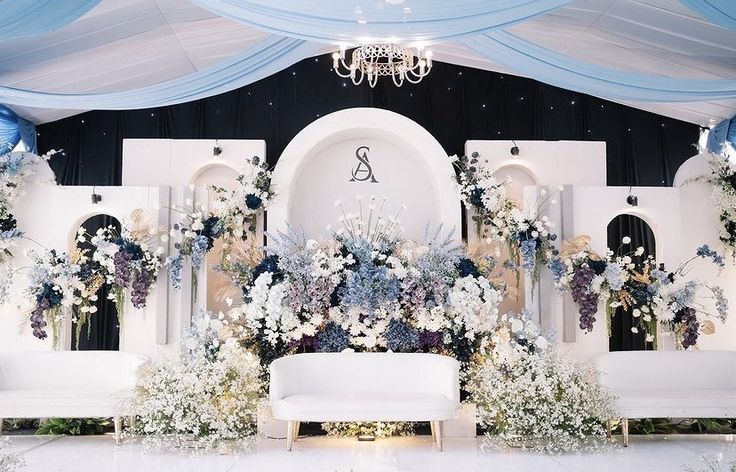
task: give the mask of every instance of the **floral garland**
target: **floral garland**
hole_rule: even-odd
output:
[[[517,315],[511,314],[498,325],[486,348],[486,354],[466,373],[467,385],[471,400],[476,403],[479,423],[485,429],[489,441],[500,439],[506,443],[517,444],[542,452],[567,452],[605,445],[604,421],[615,416],[612,396],[598,383],[594,371],[588,366],[578,364],[552,349],[546,338],[539,335],[539,330],[526,313]]]
[[[509,247],[511,257],[510,262],[512,267],[522,266],[525,272],[530,275],[533,284],[537,283],[541,268],[551,260],[558,253],[553,243],[558,237],[552,230],[553,225],[547,216],[540,216],[544,206],[557,203],[545,190],[540,191],[540,196],[544,197],[536,210],[522,211],[516,203],[506,197],[506,192],[512,181],[508,179],[501,181],[495,178],[489,168],[480,164],[480,156],[476,151],[469,156],[449,156],[456,169],[456,181],[460,189],[461,198],[466,207],[474,210],[471,218],[476,224],[477,236],[503,242]]]
[[[332,239],[322,242],[308,239],[304,233],[292,230],[272,237],[276,247],[245,275],[234,279],[251,281],[242,287],[245,303],[236,309],[245,322],[250,334],[249,341],[266,365],[276,358],[298,350],[337,352],[346,349],[375,351],[380,350],[438,352],[453,355],[462,362],[468,362],[480,347],[481,340],[495,324],[503,289],[487,278],[494,266],[486,258],[481,265],[484,272],[451,243],[451,235],[441,238],[441,226],[432,234],[427,233],[426,242],[421,245],[399,238],[398,212],[389,218],[382,215],[385,201],[370,197],[365,204],[359,199],[360,212],[354,214],[346,213],[338,201],[344,227],[335,231]]]
[[[124,225],[119,235],[114,226],[98,229],[95,235],[90,235],[85,232],[84,228],[80,228],[77,240],[82,243],[88,241],[95,247],[91,258],[101,269],[105,277],[105,282],[110,288],[109,298],[115,302],[118,319],[122,324],[125,301],[125,292],[129,291],[132,305],[136,308],[145,308],[148,296],[155,286],[159,271],[163,266],[165,249],[158,245],[158,232],[143,223],[142,211],[136,209],[131,216],[131,225]]]
[[[719,234],[719,239],[731,253],[732,257],[736,258],[736,165],[731,157],[726,154],[720,155],[700,150],[706,153],[708,162],[712,170],[712,174],[708,180],[713,184],[713,198],[717,207],[722,227]]]
[[[588,332],[592,331],[600,300],[604,300],[610,329],[610,318],[617,308],[631,309],[635,324],[632,328],[633,333],[644,332],[646,341],[656,349],[656,336],[658,324],[675,333],[682,348],[686,349],[696,344],[699,334],[711,333],[715,327],[710,320],[699,320],[697,315],[712,316],[697,299],[698,291],[702,288],[708,290],[716,302],[717,318],[723,323],[728,315],[728,302],[721,287],[707,285],[697,280],[682,281],[692,262],[698,259],[708,259],[721,268],[725,265],[723,257],[706,245],[699,247],[695,256],[682,264],[671,273],[649,255],[638,265],[633,258],[643,256],[643,247],[623,256],[614,256],[613,251],[609,250],[604,260],[590,249],[588,237],[579,237],[575,243],[565,242],[560,258],[552,261],[550,266],[558,288],[570,291],[574,302],[579,306],[580,328]],[[626,236],[621,243],[628,245],[632,240]]]

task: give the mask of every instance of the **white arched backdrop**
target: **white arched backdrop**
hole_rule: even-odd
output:
[[[316,238],[329,234],[327,226],[338,227],[339,210],[334,204],[339,199],[346,212],[358,212],[357,195],[376,196],[379,201],[386,197],[384,213],[394,215],[405,203],[407,208],[399,214],[406,237],[421,241],[427,224],[434,227],[441,223],[446,233],[454,229],[456,242],[461,240],[461,220],[459,194],[453,182],[453,166],[445,151],[433,136],[414,121],[391,111],[372,108],[353,108],[332,113],[313,122],[296,135],[282,153],[274,170],[272,179],[277,195],[268,210],[268,232],[285,231],[289,225],[304,229],[309,236]]]

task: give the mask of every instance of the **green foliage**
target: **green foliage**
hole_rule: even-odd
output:
[[[82,419],[76,418],[66,419],[68,418],[53,418],[43,421],[35,434],[40,435],[96,435],[105,433],[111,423],[108,419],[86,418]]]
[[[37,419],[33,419],[23,418],[17,419],[7,418],[2,421],[2,430],[5,431],[31,430],[35,430],[38,428],[39,422]]]
[[[664,418],[645,419],[629,420],[629,430],[631,434],[641,434],[645,435],[652,434],[732,434],[736,431],[736,425],[733,420],[718,418],[711,418],[689,419],[674,423],[670,419]],[[621,428],[620,423],[613,430],[620,433]]]

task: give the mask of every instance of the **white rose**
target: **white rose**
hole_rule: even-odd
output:
[[[630,244],[631,242],[631,238],[628,236],[626,236],[622,238],[622,243],[625,244]]]
[[[523,322],[517,319],[513,319],[511,322],[511,330],[513,333],[517,333],[523,330]]]
[[[632,333],[637,334],[639,331],[637,327],[632,327],[631,330]]]

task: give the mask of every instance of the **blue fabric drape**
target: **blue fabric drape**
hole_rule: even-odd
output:
[[[215,66],[171,80],[157,84],[132,90],[106,93],[51,93],[0,86],[0,102],[31,107],[70,109],[99,109],[114,110],[148,108],[183,103],[211,96],[238,88],[261,79],[319,52],[319,45],[292,38],[282,38],[270,36],[234,57]]]
[[[604,98],[629,101],[680,102],[719,100],[736,98],[736,80],[726,79],[715,80],[662,77],[613,69],[578,60],[537,45],[505,31],[494,31],[472,37],[461,39],[462,43],[491,60],[522,74],[552,85]]]
[[[721,153],[724,143],[729,142],[734,149],[736,149],[736,115],[732,119],[723,121],[717,125],[711,128],[708,134],[706,146],[708,150],[714,153]]]
[[[704,18],[713,23],[732,30],[736,30],[736,1],[732,0],[680,0],[681,3]]]
[[[1,0],[0,5],[0,40],[5,40],[35,35],[49,32],[60,28],[76,20],[89,11],[101,1],[99,0]]]
[[[12,150],[21,140],[25,144],[28,150],[34,153],[37,153],[36,136],[36,132],[34,124],[20,117],[7,107],[0,105],[0,155]]]
[[[548,12],[566,4],[572,0],[469,0],[459,1],[437,0],[406,0],[399,2],[369,0],[321,2],[309,0],[189,0],[195,4],[219,15],[280,35],[320,42],[354,44],[357,39],[388,39],[393,38],[397,41],[433,41],[449,39],[508,26]]]

